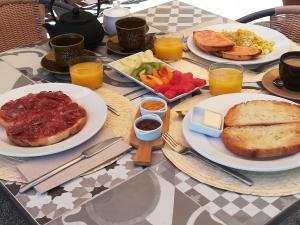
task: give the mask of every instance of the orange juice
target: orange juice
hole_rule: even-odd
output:
[[[70,71],[71,79],[72,83],[75,84],[93,89],[99,88],[102,84],[103,80],[103,67],[102,63],[98,62],[80,62],[82,63],[75,64],[70,67]]]
[[[222,94],[231,93],[241,92],[242,86],[243,76],[243,72],[239,70],[231,68],[215,68],[217,69],[210,70],[209,77],[209,85],[210,93],[213,95],[218,95]]]
[[[167,37],[160,37],[155,40],[154,44],[154,48],[155,56],[160,59],[166,61],[175,61],[181,58],[182,57],[183,49],[183,44],[181,38],[182,37],[171,37],[165,36]]]

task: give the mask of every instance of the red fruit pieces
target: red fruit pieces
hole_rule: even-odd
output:
[[[171,99],[177,96],[176,91],[169,89],[171,90],[167,90],[164,94],[164,96],[168,98],[169,99]]]
[[[198,87],[204,86],[206,84],[206,80],[198,78],[193,78],[193,84]]]
[[[164,85],[157,86],[154,90],[159,93],[163,93],[170,89],[172,86],[169,84],[162,84]]]
[[[174,70],[172,79],[170,83],[173,85],[179,84],[181,81],[182,73],[179,71],[175,71]]]
[[[181,83],[192,82],[193,80],[193,74],[191,73],[185,73],[181,75]]]

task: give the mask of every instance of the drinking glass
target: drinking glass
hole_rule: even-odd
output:
[[[101,57],[93,56],[80,56],[71,61],[70,65],[70,69],[71,83],[90,88],[91,89],[95,89],[100,88],[103,82],[103,64],[100,58]]]
[[[230,93],[234,93],[241,92],[243,79],[243,73],[244,69],[241,65],[237,64],[225,63],[214,63],[210,65],[209,70],[209,89],[211,94],[214,95],[218,95]]]
[[[169,62],[173,62],[178,60],[182,57],[183,49],[183,34],[177,33],[168,33],[166,34],[156,34],[154,38],[154,52],[156,57],[164,61]]]

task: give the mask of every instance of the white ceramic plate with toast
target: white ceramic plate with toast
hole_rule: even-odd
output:
[[[230,167],[243,170],[259,172],[269,172],[282,171],[300,167],[300,152],[286,157],[270,159],[263,159],[257,160],[244,158],[237,155],[228,150],[224,145],[221,138],[214,138],[189,130],[189,123],[192,111],[191,109],[185,117],[183,121],[183,133],[186,140],[192,148],[205,157],[217,163]],[[262,94],[236,93],[234,94],[229,94],[217,96],[208,99],[200,102],[197,106],[226,115],[225,114],[230,108],[236,104],[252,100],[269,100],[282,101],[296,104],[295,103],[286,99],[274,96]]]
[[[196,47],[193,41],[193,35],[190,35],[187,41],[187,45],[191,52],[200,57],[207,60],[214,62],[233,62],[238,63],[242,65],[249,65],[260,64],[270,62],[279,59],[282,54],[289,51],[290,46],[289,39],[278,31],[265,27],[257,25],[251,24],[231,23],[226,24],[220,24],[204,27],[197,30],[202,30],[225,31],[235,31],[238,29],[244,29],[255,32],[259,36],[266,40],[275,42],[274,48],[272,52],[266,55],[262,55],[257,58],[250,60],[242,61],[238,61],[221,58],[205,52]]]
[[[24,147],[18,146],[9,141],[4,128],[0,126],[0,154],[8,156],[21,157],[32,157],[43,156],[58,153],[69,149],[79,145],[86,141],[99,131],[105,122],[107,113],[107,106],[101,97],[94,92],[87,88],[71,84],[57,83],[45,83],[43,84],[38,84],[30,85],[8,91],[0,96],[0,107],[7,102],[21,97],[31,93],[37,93],[43,91],[61,91],[68,95],[72,100],[82,106],[87,111],[87,121],[84,127],[76,134],[62,141],[48,146],[32,147]]]

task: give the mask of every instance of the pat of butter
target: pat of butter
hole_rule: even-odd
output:
[[[221,129],[222,121],[222,116],[219,114],[211,111],[205,110],[204,109],[204,114],[202,123],[207,126],[217,129]]]
[[[190,130],[194,131],[210,136],[215,137],[219,137],[223,129],[223,115],[219,113],[204,109],[200,107],[194,107],[192,113],[190,120],[189,127]]]

